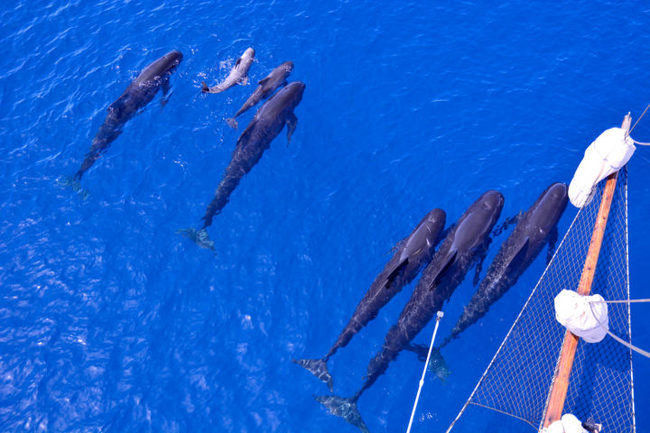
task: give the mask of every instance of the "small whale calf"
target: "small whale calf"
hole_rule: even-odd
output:
[[[202,82],[202,92],[207,93],[220,93],[238,84],[248,84],[248,73],[255,56],[255,52],[253,48],[249,47],[245,51],[239,59],[238,59],[225,80],[215,86],[210,87],[204,82]]]
[[[260,81],[257,88],[245,102],[233,117],[227,120],[228,124],[233,128],[237,128],[237,123],[236,118],[258,103],[262,100],[268,98],[279,86],[286,86],[287,82],[287,78],[293,70],[293,62],[289,61],[283,63],[271,71],[269,75]]]
[[[544,191],[526,213],[519,217],[516,227],[501,247],[477,290],[467,305],[450,334],[443,342],[438,349],[443,347],[486,314],[492,304],[498,301],[517,281],[538,255],[544,246],[548,243],[550,253],[557,238],[557,224],[567,205],[568,199],[568,189],[565,183],[554,183]]]
[[[389,365],[425,326],[462,281],[470,267],[483,257],[490,243],[489,235],[501,212],[504,202],[503,196],[498,191],[488,191],[472,204],[449,232],[430,263],[425,269],[409,301],[402,311],[397,322],[387,333],[382,349],[369,363],[364,384],[352,398],[343,398],[336,396],[315,396],[316,400],[323,404],[332,414],[343,417],[347,421],[356,426],[363,432],[369,432],[355,404],[361,395],[386,371]]]
[[[108,107],[106,118],[96,134],[94,138],[90,149],[80,167],[73,177],[73,181],[79,181],[84,174],[107,149],[114,140],[121,134],[123,126],[154,98],[158,91],[162,89],[163,97],[163,106],[167,101],[170,88],[170,76],[183,59],[182,53],[175,50],[168,53],[145,67],[137,77],[130,84],[120,97]]]
[[[294,113],[294,109],[301,101],[305,87],[303,82],[292,82],[277,93],[263,104],[238,140],[230,162],[226,169],[212,201],[208,205],[203,219],[204,223],[199,230],[185,229],[178,232],[192,240],[202,247],[214,250],[214,244],[207,235],[206,229],[210,226],[215,215],[219,214],[228,202],[230,196],[241,180],[257,163],[274,138],[287,126],[287,138],[289,142],[297,124],[297,118]]]
[[[293,360],[299,365],[305,368],[327,384],[331,392],[333,387],[333,380],[327,368],[327,362],[336,352],[340,348],[345,347],[358,332],[377,316],[379,310],[416,277],[422,267],[430,261],[437,245],[439,236],[445,224],[446,214],[442,209],[434,209],[427,214],[408,237],[399,242],[396,246],[397,250],[380,274],[376,277],[366,294],[357,306],[350,320],[326,355],[321,359],[307,359]]]

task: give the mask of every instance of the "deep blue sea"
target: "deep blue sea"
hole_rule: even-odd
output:
[[[570,180],[586,146],[604,129],[619,125],[627,110],[636,119],[650,100],[650,8],[640,2],[588,1],[532,2],[424,1],[383,2],[126,0],[122,1],[6,0],[0,3],[0,432],[355,432],[355,428],[328,414],[311,396],[328,392],[325,386],[290,360],[324,355],[376,275],[390,257],[391,248],[433,207],[444,208],[450,224],[486,189],[499,189],[506,198],[501,220],[529,207],[548,183]],[[199,225],[239,135],[225,124],[255,87],[238,86],[218,95],[201,95],[200,82],[217,83],[247,46],[255,47],[257,60],[249,72],[254,84],[285,59],[296,63],[291,79],[307,83],[303,99],[297,109],[298,127],[288,148],[284,130],[241,184],[209,230],[217,256],[175,233],[180,228]],[[413,432],[443,432],[467,398],[543,270],[545,251],[514,287],[485,317],[444,352],[453,374],[444,382],[429,377],[425,384]],[[174,48],[185,56],[171,80],[174,95],[163,109],[159,95],[136,117],[82,180],[88,199],[57,185],[57,179],[76,172],[109,106],[147,64]],[[412,353],[404,353],[358,403],[371,432],[398,432],[406,427],[422,366]],[[632,298],[649,297],[650,149],[639,147],[629,166],[629,225]],[[330,364],[337,394],[349,396],[360,387],[368,363],[411,294],[413,285],[405,289]],[[634,355],[638,432],[650,431],[650,360]],[[633,342],[650,350],[650,307],[643,303],[632,307]],[[439,332],[445,336],[474,290],[469,277],[452,296]],[[530,431],[529,426],[479,411],[486,420],[474,422],[474,431],[507,432]],[[650,142],[650,116],[633,131],[636,139]],[[577,211],[569,206],[559,225],[562,235]],[[493,242],[485,267],[505,238],[504,234]],[[415,340],[427,344],[433,322]],[[253,117],[253,109],[239,121],[244,125]]]

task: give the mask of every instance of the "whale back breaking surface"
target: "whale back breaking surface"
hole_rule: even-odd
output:
[[[283,63],[274,69],[264,79],[260,80],[256,89],[249,97],[238,111],[237,111],[232,120],[242,114],[250,108],[254,106],[262,100],[267,98],[276,90],[281,86],[286,85],[286,80],[292,71],[293,69],[293,62],[289,61]],[[236,127],[236,123],[232,126]]]
[[[106,117],[93,139],[91,147],[74,178],[78,180],[108,148],[113,141],[121,134],[123,126],[154,98],[160,87],[167,88],[170,75],[182,60],[182,54],[178,51],[172,51],[146,66],[121,95],[118,99],[109,105]]]
[[[212,222],[213,217],[219,213],[228,202],[230,196],[241,180],[255,165],[269,147],[271,142],[281,131],[287,123],[295,119],[293,111],[301,101],[305,86],[303,82],[293,82],[284,88],[264,103],[238,140],[230,162],[227,167],[213,199],[207,208],[203,218],[204,223],[202,228],[208,227]]]
[[[366,381],[359,394],[369,387],[387,368],[389,364],[397,355],[426,325],[430,321],[434,314],[451,295],[453,291],[462,281],[466,273],[474,262],[486,249],[489,243],[489,235],[501,212],[504,201],[503,195],[495,191],[488,191],[472,204],[450,231],[429,265],[425,269],[409,301],[401,313],[397,322],[387,333],[382,350],[372,359],[368,366]]]
[[[162,81],[165,77],[173,72],[183,59],[183,54],[175,50],[168,53],[145,67],[133,82],[134,85],[141,85],[155,82],[156,81]]]
[[[444,227],[446,214],[440,209],[434,209],[422,220],[410,235],[399,243],[400,246],[381,272],[377,276],[364,296],[357,306],[351,318],[327,356],[331,356],[338,348],[346,346],[351,338],[376,317],[380,309],[384,307],[389,301],[416,277],[423,265],[427,264],[432,258],[439,235]],[[410,246],[410,250],[405,257],[404,253]]]
[[[320,359],[298,359],[293,361],[309,371],[322,381],[326,383],[331,391],[333,388],[333,379],[327,368],[327,362],[340,348],[345,347],[358,332],[377,316],[380,310],[398,293],[416,277],[422,267],[430,261],[438,241],[439,236],[445,225],[446,213],[440,209],[434,209],[423,218],[410,235],[398,242],[395,253],[375,279],[360,302],[358,303],[352,316],[326,355]]]
[[[442,345],[446,344],[486,314],[491,305],[500,299],[507,290],[515,284],[519,278],[539,254],[547,242],[552,231],[556,229],[557,224],[566,207],[568,201],[567,186],[561,183],[554,183],[544,191],[526,213],[521,216],[516,226],[511,234],[502,245],[475,293],[467,305],[448,338],[444,341]]]

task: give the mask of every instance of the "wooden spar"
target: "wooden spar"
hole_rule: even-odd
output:
[[[574,360],[579,338],[567,330],[565,334],[557,364],[554,377],[548,397],[547,404],[543,420],[543,427],[547,427],[561,418],[569,384],[569,378]],[[607,178],[590,243],[577,291],[580,295],[589,295],[593,280],[608,218],[617,180],[617,173],[614,173]],[[621,127],[628,132],[631,124],[631,117],[629,113],[625,116]]]

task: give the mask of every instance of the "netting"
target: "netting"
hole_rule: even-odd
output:
[[[469,399],[447,432],[451,430],[468,405],[480,406],[506,414],[526,422],[536,430],[540,429],[565,330],[554,318],[553,298],[563,289],[577,290],[591,238],[605,182],[601,182],[592,202],[579,211],[558,249]],[[631,350],[608,337],[600,343],[590,344],[580,341],[576,353],[563,413],[572,413],[582,420],[592,417],[598,423],[603,424],[604,433],[635,432],[632,363]],[[617,183],[591,292],[600,294],[607,300],[629,299],[628,245],[627,232],[627,170],[619,171]],[[610,331],[631,344],[631,333],[629,304],[609,304]]]

